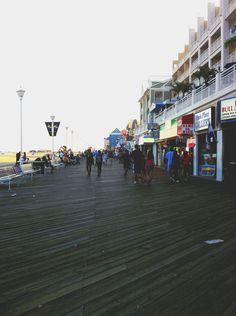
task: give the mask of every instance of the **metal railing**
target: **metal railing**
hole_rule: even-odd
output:
[[[210,52],[211,50],[211,54],[212,53],[218,49],[221,45],[221,38],[220,37],[218,38],[213,43],[212,41]]]
[[[225,17],[226,17],[232,13],[235,8],[236,10],[236,1],[234,0],[233,0],[229,2],[228,6],[225,10]]]
[[[206,50],[204,50],[202,54],[200,56],[200,63],[201,63],[208,58],[209,54],[209,52],[207,48]]]
[[[192,71],[198,67],[198,59],[196,59],[191,65],[191,71]]]
[[[221,73],[217,74],[219,82],[217,83],[216,77],[209,81],[207,85],[204,84],[179,100],[174,104],[170,107],[157,115],[155,122],[159,124],[163,123],[167,120],[177,117],[179,113],[183,114],[185,109],[185,114],[191,106],[191,111],[198,107],[200,102],[201,102],[205,99],[213,96],[224,89],[229,87],[234,84],[236,84],[236,65],[232,66]]]
[[[204,32],[200,34],[200,41],[203,41],[208,35],[208,30],[204,30]]]
[[[228,63],[235,62],[236,60],[236,51],[233,52],[226,57],[226,59]]]
[[[220,16],[218,16],[220,15],[216,16],[214,20],[209,24],[209,29],[210,31],[214,29],[220,22]]]

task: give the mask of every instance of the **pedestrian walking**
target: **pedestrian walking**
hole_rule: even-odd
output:
[[[131,166],[131,157],[129,151],[126,149],[123,155],[123,164],[125,172],[124,171],[124,176],[126,176]]]
[[[94,160],[93,155],[90,148],[85,152],[86,166],[86,168],[88,176],[90,176],[91,172],[91,168],[94,163]]]
[[[169,175],[170,182],[173,183],[174,183],[173,168],[172,169],[173,165],[173,161],[174,151],[171,147],[167,153],[166,152],[165,156],[167,167],[167,171]]]
[[[153,154],[151,150],[149,150],[147,155],[146,166],[146,171],[147,183],[151,183],[153,177],[154,163],[154,158]]]
[[[96,158],[97,174],[99,177],[101,174],[102,168],[103,156],[100,150],[97,152]]]
[[[136,149],[132,152],[131,156],[134,166],[134,183],[136,183],[138,182],[138,178],[141,178],[141,174],[142,160],[142,152],[140,150],[138,145],[136,143],[135,148]]]
[[[172,162],[173,168],[173,179],[174,179],[173,183],[178,183],[180,182],[179,179],[180,162],[180,159],[179,152],[176,150],[174,150],[173,159],[173,164]]]

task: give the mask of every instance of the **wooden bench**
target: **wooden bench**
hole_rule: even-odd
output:
[[[20,173],[12,166],[8,166],[6,167],[1,167],[0,170],[0,183],[3,184],[8,184],[8,188],[10,191],[11,187],[11,183],[12,181],[17,179],[21,177],[22,175],[22,173]]]

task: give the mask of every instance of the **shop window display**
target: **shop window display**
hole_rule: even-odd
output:
[[[208,134],[206,133],[207,134],[202,134],[198,136],[199,138],[199,174],[200,176],[204,176],[215,177],[216,175],[216,165],[217,161],[216,146],[216,141],[215,136],[211,141],[207,140]]]

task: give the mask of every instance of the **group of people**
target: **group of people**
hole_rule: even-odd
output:
[[[89,149],[85,151],[84,155],[86,160],[86,168],[88,176],[92,175],[91,174],[91,170],[93,165],[95,165],[97,168],[97,175],[99,176],[101,175],[102,167],[103,162],[104,162],[103,154],[99,149],[96,153],[96,155],[92,152],[90,148]]]
[[[153,154],[151,150],[148,151],[146,157],[141,150],[140,150],[138,145],[135,145],[135,148],[130,154],[128,150],[125,150],[123,157],[124,171],[125,169],[124,176],[126,176],[129,170],[133,170],[134,174],[134,183],[137,183],[139,180],[143,183],[147,182],[147,184],[151,182],[153,177],[154,163],[154,158]]]
[[[193,159],[192,154],[188,152],[185,150],[177,149],[172,147],[171,146],[167,152],[166,152],[164,160],[165,162],[166,168],[169,174],[169,178],[171,183],[187,182],[188,181],[191,174],[192,165],[192,161]]]
[[[135,149],[131,153],[127,150],[121,151],[117,154],[110,152],[98,150],[92,152],[90,148],[86,150],[84,154],[86,162],[86,170],[89,177],[91,174],[92,165],[97,167],[97,174],[100,178],[102,170],[102,165],[107,165],[107,161],[110,160],[112,165],[113,157],[119,159],[119,161],[123,162],[124,170],[124,176],[127,176],[129,170],[132,170],[134,173],[134,183],[137,183],[138,181],[150,183],[152,181],[154,165],[154,160],[153,153],[149,150],[146,157],[144,155],[140,150],[138,145],[135,145]]]
[[[84,156],[86,161],[86,168],[88,176],[90,176],[92,167],[93,166],[97,167],[97,175],[101,177],[102,167],[103,165],[107,165],[107,162],[110,158],[112,163],[113,158],[117,157],[119,162],[123,163],[124,171],[124,176],[128,176],[127,175],[130,170],[134,175],[134,183],[149,183],[153,180],[154,160],[153,152],[149,149],[145,155],[136,144],[134,150],[130,152],[127,149],[119,151],[119,152],[116,156],[115,153],[100,150],[92,152],[90,148],[84,152]],[[184,149],[172,148],[171,146],[166,153],[164,159],[166,169],[169,174],[170,183],[187,182],[192,172],[191,173],[193,159],[192,154]]]

